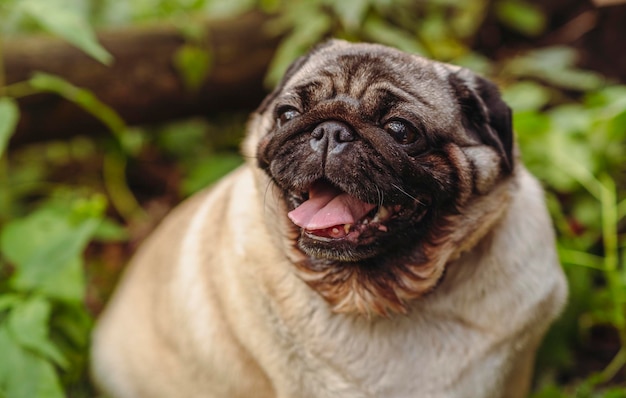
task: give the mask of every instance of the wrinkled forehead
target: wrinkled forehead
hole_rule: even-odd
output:
[[[300,98],[305,102],[325,99],[317,98],[321,95],[334,97],[339,96],[360,100],[370,93],[382,91],[403,100],[421,99],[433,103],[441,103],[452,100],[447,78],[452,71],[442,64],[386,47],[369,44],[348,44],[341,43],[331,45],[314,52],[297,72],[293,74],[285,84],[283,94]]]

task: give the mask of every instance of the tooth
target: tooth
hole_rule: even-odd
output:
[[[344,228],[345,234],[348,234],[352,225],[353,224],[344,224]]]
[[[381,205],[373,220],[371,221],[376,222],[383,221],[388,218],[390,214],[389,210],[385,207]]]

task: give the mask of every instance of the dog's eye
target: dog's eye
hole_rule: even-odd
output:
[[[407,145],[412,143],[416,141],[418,137],[417,132],[413,126],[408,123],[401,120],[394,119],[386,123],[384,127],[387,133],[391,135],[394,139],[394,140],[403,145]]]
[[[292,107],[283,107],[285,108],[280,108],[277,113],[278,114],[277,119],[277,123],[279,127],[283,125],[289,121],[295,118],[300,115],[299,111]]]

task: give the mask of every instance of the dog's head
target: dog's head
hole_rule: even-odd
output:
[[[337,311],[386,314],[390,311],[406,311],[406,302],[432,289],[442,276],[447,262],[472,245],[485,231],[489,212],[497,213],[505,194],[495,199],[494,191],[513,172],[514,162],[510,110],[502,101],[495,85],[467,70],[429,60],[379,45],[330,41],[293,63],[276,89],[262,103],[251,123],[247,146],[254,149],[258,164],[278,191],[278,200],[291,222],[286,235],[294,236],[292,248],[302,254],[296,268],[303,279],[331,303]],[[488,205],[483,199],[490,196],[494,198]]]

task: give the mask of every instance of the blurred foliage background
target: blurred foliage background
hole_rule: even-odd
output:
[[[261,100],[235,84],[228,94],[241,103],[227,110],[210,108],[184,119],[165,120],[149,114],[140,125],[120,116],[125,110],[103,101],[95,90],[75,85],[72,76],[59,76],[42,67],[18,81],[8,81],[6,71],[11,62],[9,45],[23,36],[58,36],[107,69],[119,61],[100,40],[96,32],[121,30],[136,26],[148,30],[167,24],[182,38],[168,61],[181,85],[190,93],[206,90],[204,83],[215,76],[224,51],[217,51],[211,43],[211,24],[235,22],[252,14],[260,17],[259,29],[231,39],[228,49],[259,35],[274,48],[262,72],[266,89],[270,89],[293,59],[327,37],[377,42],[473,69],[498,81],[505,98],[515,111],[514,125],[524,161],[544,185],[557,232],[560,257],[571,284],[568,309],[549,334],[538,356],[534,397],[626,397],[626,180],[625,169],[626,110],[625,5],[603,7],[581,0],[536,1],[526,0],[345,0],[128,0],[0,0],[0,397],[97,397],[87,372],[89,331],[128,259],[140,241],[175,204],[241,164],[238,149],[251,103]],[[65,138],[43,137],[25,143],[18,140],[32,100],[46,94],[73,103],[100,123],[98,128],[78,127],[68,115],[59,115]],[[239,59],[242,68],[252,67],[252,59]]]

